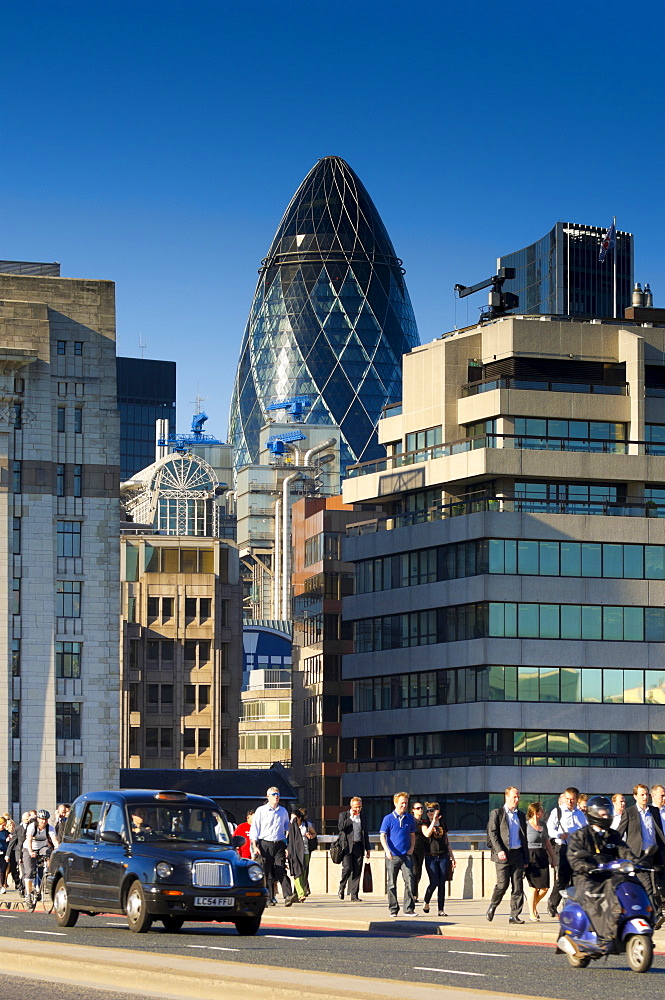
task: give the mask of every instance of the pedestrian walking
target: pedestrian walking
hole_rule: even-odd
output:
[[[659,812],[661,819],[661,825],[665,831],[665,787],[661,784],[656,784],[651,787],[651,796],[652,804]]]
[[[550,886],[550,867],[555,868],[556,864],[556,858],[548,835],[544,818],[544,810],[541,802],[534,802],[529,804],[527,811],[527,842],[529,863],[526,872],[528,885],[527,894],[530,921],[540,921],[540,916],[537,911],[538,903],[545,897]]]
[[[286,860],[287,840],[289,829],[289,817],[287,811],[279,804],[280,794],[278,789],[273,786],[266,791],[268,802],[257,809],[252,820],[249,834],[253,855],[262,858],[270,905],[278,905],[273,891],[275,881],[281,885],[286,906],[291,906],[297,899],[297,894],[293,891],[289,877],[286,871]]]
[[[587,810],[587,806],[589,795],[585,793],[581,793],[578,797],[578,807],[586,816]]]
[[[71,809],[71,805],[67,803],[62,803],[57,806],[54,826],[57,838],[61,843],[63,838],[64,832]]]
[[[424,858],[425,867],[429,882],[424,898],[423,912],[428,913],[430,908],[429,904],[436,889],[437,897],[438,916],[446,916],[445,909],[445,900],[446,884],[456,864],[449,841],[447,827],[441,816],[439,802],[425,802],[427,825],[423,824],[422,829],[426,852]]]
[[[616,830],[618,827],[622,816],[626,808],[626,803],[624,795],[620,793],[613,794],[611,799],[613,810],[613,816],[611,824],[611,828]]]
[[[413,857],[414,859],[413,882],[414,886],[414,899],[417,903],[419,894],[419,885],[422,875],[425,856],[427,852],[426,839],[423,833],[423,827],[429,825],[422,801],[416,801],[411,806],[411,812],[414,818],[416,825],[416,838]]]
[[[399,910],[396,888],[398,874],[401,872],[404,885],[403,907],[405,915],[411,916],[415,915],[415,905],[413,889],[413,853],[415,844],[416,826],[414,818],[408,811],[408,793],[400,792],[393,795],[395,809],[383,818],[380,830],[380,838],[385,854],[386,874],[389,909],[392,916],[398,916]]]
[[[371,847],[366,819],[362,812],[362,799],[356,795],[350,799],[349,811],[344,811],[339,814],[338,821],[339,838],[343,851],[341,876],[338,892],[340,900],[344,899],[345,890],[348,883],[349,897],[352,902],[360,902],[359,887],[364,858],[369,859]]]
[[[649,862],[660,868],[665,861],[665,838],[659,809],[649,804],[649,790],[647,785],[640,783],[633,788],[634,805],[626,808],[621,816],[617,831],[637,858],[639,858],[649,851]],[[649,894],[655,899],[656,885],[653,870],[636,872],[637,876]]]
[[[6,857],[7,853],[8,844],[11,838],[10,833],[7,828],[7,821],[4,816],[0,816],[0,894],[5,894],[7,890],[8,858]]]
[[[570,886],[572,882],[572,873],[567,857],[567,842],[570,836],[575,830],[583,828],[587,825],[587,817],[578,807],[577,803],[580,790],[572,786],[565,789],[561,796],[561,804],[557,805],[550,813],[547,824],[547,833],[554,846],[557,867],[554,881],[548,903],[548,913],[553,918],[557,916],[557,909],[561,899],[562,890]]]
[[[302,809],[293,811],[291,822],[291,827],[289,835],[289,864],[291,873],[294,877],[294,887],[299,902],[303,902],[310,893],[308,876],[311,853],[309,844],[317,837],[314,827],[307,819],[306,810]],[[293,852],[291,848],[292,843],[296,844],[299,859],[299,863],[295,861],[295,866],[301,868],[299,873],[295,871]],[[300,861],[300,845],[297,840],[299,836],[302,844],[302,856]]]
[[[246,821],[238,825],[235,831],[236,836],[244,838],[244,843],[237,848],[238,855],[242,858],[251,859],[251,849],[249,835],[250,834],[251,822],[255,812],[253,808],[246,813]]]
[[[520,916],[524,903],[523,878],[528,859],[526,815],[518,809],[519,799],[519,791],[514,785],[505,789],[503,806],[492,810],[487,827],[487,837],[491,852],[491,856],[496,865],[497,879],[486,915],[486,919],[491,922],[500,903],[509,885],[511,885],[510,914],[509,923],[524,924]]]

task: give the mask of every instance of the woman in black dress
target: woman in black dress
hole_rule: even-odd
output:
[[[528,885],[527,894],[529,910],[529,920],[534,921],[539,921],[540,917],[537,911],[537,905],[545,896],[550,886],[549,868],[555,865],[554,853],[547,832],[542,804],[538,802],[529,803],[527,811],[527,841],[529,862],[526,872]]]

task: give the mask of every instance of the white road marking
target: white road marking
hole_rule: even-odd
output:
[[[65,932],[58,932],[39,930],[27,930],[26,933],[41,934],[53,936],[66,936]]]
[[[466,954],[475,956],[490,957],[511,957],[507,954],[495,953],[486,953],[474,951],[466,951],[450,950],[446,953],[453,954]]]
[[[217,950],[229,952],[238,952],[241,950],[229,947],[217,946],[191,945],[188,945],[189,948],[201,949],[206,950]]]
[[[4,914],[0,914],[0,918],[1,917],[5,919],[16,919],[17,917],[16,915]]]
[[[105,926],[112,926],[117,927],[124,928],[124,922],[120,924],[117,920],[113,922],[106,922]]]
[[[487,978],[486,974],[484,974],[473,972],[464,972],[459,970],[455,970],[427,967],[414,967],[414,971],[431,971],[441,973],[462,975]]]
[[[276,939],[297,940],[304,940],[303,938],[296,936],[283,935],[269,934],[265,934],[261,937],[268,938]]]

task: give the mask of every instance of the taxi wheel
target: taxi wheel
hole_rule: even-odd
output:
[[[152,922],[152,918],[148,912],[146,899],[142,888],[139,882],[135,881],[131,885],[127,894],[126,903],[126,911],[128,926],[131,931],[135,933],[145,933],[150,929]]]
[[[69,904],[68,894],[66,884],[62,877],[54,886],[53,897],[53,906],[56,923],[62,927],[71,927],[75,925],[79,916],[79,911],[71,908]]]
[[[173,915],[169,915],[159,918],[161,921],[165,930],[169,932],[176,932],[180,930],[185,922],[184,917]]]
[[[234,921],[238,934],[242,936],[248,936],[257,934],[261,923],[261,916],[255,916],[253,917],[237,917]]]

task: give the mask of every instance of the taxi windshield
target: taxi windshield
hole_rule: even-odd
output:
[[[230,846],[231,836],[225,817],[216,810],[179,804],[131,803],[128,807],[132,837],[134,842],[165,840],[188,843],[209,843]]]

